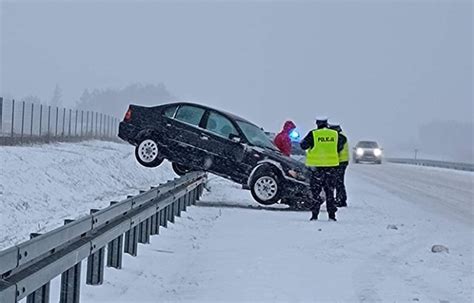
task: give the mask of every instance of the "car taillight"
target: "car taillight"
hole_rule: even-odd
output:
[[[126,122],[130,122],[132,117],[132,113],[131,109],[128,109],[128,110],[125,115],[124,120]]]

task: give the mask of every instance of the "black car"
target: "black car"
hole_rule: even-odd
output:
[[[252,195],[257,202],[267,205],[276,203],[281,199],[289,204],[308,199],[308,193],[307,170],[303,163],[281,154],[261,128],[250,122],[238,116],[197,104],[189,103],[174,103],[151,107],[130,105],[124,119],[119,125],[119,137],[136,146],[135,155],[138,162],[142,165],[148,167],[157,167],[166,159],[170,161],[175,172],[180,175],[192,170],[203,170],[229,179],[240,184],[245,188],[251,190]]]
[[[377,142],[373,141],[359,141],[356,145],[353,150],[353,158],[355,163],[364,162],[370,162],[378,164],[382,164],[382,149]]]

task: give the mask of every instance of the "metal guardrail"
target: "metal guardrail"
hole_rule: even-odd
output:
[[[157,187],[153,187],[148,191],[142,191],[136,196],[129,196],[121,202],[111,202],[109,207],[100,210],[92,209],[90,214],[75,220],[65,220],[65,225],[44,234],[31,234],[31,240],[16,245],[0,252],[0,303],[13,303],[27,297],[27,303],[44,303],[49,302],[50,281],[57,276],[61,275],[60,303],[79,303],[81,266],[82,260],[87,259],[87,270],[86,285],[101,285],[104,280],[104,266],[121,269],[123,252],[137,257],[138,243],[149,244],[150,236],[158,234],[160,226],[167,227],[167,221],[174,222],[175,216],[179,216],[187,207],[195,204],[202,194],[207,175],[201,172],[193,172]],[[104,263],[106,245],[108,262]]]
[[[384,160],[388,161],[387,162],[403,164],[407,164],[425,166],[443,168],[459,170],[470,171],[474,171],[474,164],[470,163],[464,163],[450,162],[433,160],[415,159],[393,158],[388,158]]]

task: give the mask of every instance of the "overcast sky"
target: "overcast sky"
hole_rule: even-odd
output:
[[[473,118],[473,58],[472,1],[226,1],[120,1],[12,2],[2,1],[1,22],[1,80],[0,93],[20,98],[32,94],[49,101],[57,82],[62,88],[66,105],[74,103],[85,88],[119,88],[134,82],[151,83],[163,82],[173,95],[218,107],[238,114],[268,129],[277,130],[285,119],[292,119],[305,131],[312,126],[315,116],[324,115],[340,122],[353,139],[374,138],[386,143],[409,141],[417,131],[418,125],[438,119],[470,122]]]

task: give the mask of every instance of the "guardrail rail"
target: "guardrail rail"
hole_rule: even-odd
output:
[[[452,162],[432,160],[418,159],[391,158],[389,158],[385,161],[393,163],[405,164],[425,166],[443,168],[459,170],[470,171],[474,171],[474,164],[470,163],[464,163]]]
[[[126,253],[132,256],[138,256],[138,243],[145,244],[150,243],[150,236],[159,234],[159,226],[167,227],[167,223],[172,221],[190,206],[195,204],[202,194],[207,175],[201,172],[192,172],[182,177],[140,193],[136,196],[129,196],[121,202],[111,202],[109,207],[102,209],[92,209],[88,215],[75,220],[65,220],[64,226],[43,234],[30,234],[30,240],[0,251],[0,303],[14,303],[26,297],[28,303],[49,303],[50,281],[61,274],[60,303],[79,303],[80,297],[81,264],[87,257],[87,266],[86,285],[99,285],[103,283],[105,266],[120,269],[122,265],[122,254]]]

